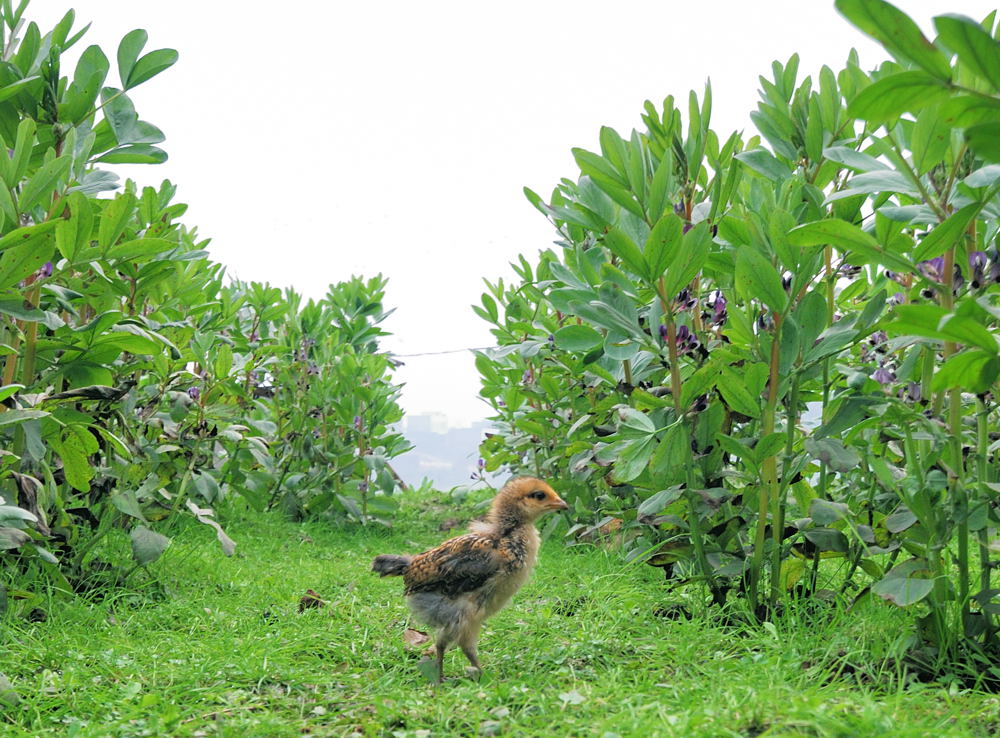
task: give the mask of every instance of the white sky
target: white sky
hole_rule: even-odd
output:
[[[757,103],[758,74],[769,75],[771,61],[801,54],[800,77],[828,64],[837,72],[854,45],[867,69],[885,57],[884,52],[845,21],[826,0],[550,2],[309,2],[257,3],[130,0],[34,0],[26,15],[47,32],[70,6],[77,10],[77,26],[94,23],[76,50],[98,43],[113,62],[108,85],[118,85],[115,56],[120,37],[136,27],[149,31],[149,50],[168,46],[180,52],[178,64],[131,93],[140,117],[163,129],[170,160],[161,166],[121,168],[143,185],[169,178],[178,185],[178,200],[190,204],[184,221],[212,239],[211,254],[240,279],[266,281],[321,298],[328,284],[355,274],[389,276],[387,304],[398,309],[388,322],[386,347],[403,355],[492,344],[488,328],[470,309],[483,290],[482,278],[513,277],[508,265],[522,252],[532,260],[554,237],[549,226],[521,195],[524,184],[546,197],[559,178],[578,174],[569,150],[576,145],[596,150],[600,125],[612,125],[624,135],[640,125],[643,100],[680,99],[712,78],[714,126],[722,139],[735,129],[752,130],[748,116]],[[455,425],[484,417],[488,407],[476,397],[479,384],[471,353],[411,358],[396,377],[407,383],[402,400],[407,412],[444,412]],[[982,19],[995,5],[977,0],[898,0],[930,35],[930,17],[950,11]]]

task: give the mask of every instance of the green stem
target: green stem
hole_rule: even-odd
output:
[[[362,515],[362,524],[366,523],[368,519],[368,493],[369,477],[370,471],[365,463],[365,457],[367,450],[365,433],[369,427],[366,423],[359,433],[358,444],[358,458],[364,471],[363,480],[363,485],[361,489]],[[365,416],[364,408],[358,413],[363,420]]]
[[[958,592],[959,602],[958,621],[955,633],[964,633],[965,618],[969,611],[969,556],[968,495],[963,481],[961,390],[956,387],[948,391],[948,410],[949,442],[951,458],[948,473],[948,484],[958,519],[957,529],[958,545],[957,561],[959,573]],[[953,246],[944,254],[943,283],[940,293],[942,307],[949,311],[953,308],[952,277],[955,266],[955,250]],[[953,342],[944,342],[943,358],[946,360],[957,351],[957,345]]]
[[[988,455],[989,439],[987,422],[988,409],[982,399],[977,399],[977,422],[976,467],[980,503],[990,499],[986,485],[988,481],[987,461]],[[977,533],[980,563],[980,589],[985,593],[991,589],[991,570],[988,529],[984,527]],[[993,638],[993,626],[991,616],[987,610],[983,609],[982,614],[985,624],[984,643],[988,644]]]
[[[189,482],[192,476],[198,455],[197,448],[193,448],[191,458],[175,494],[174,502],[171,509],[170,520],[176,520],[176,515],[184,498],[184,493]]]
[[[924,345],[922,348],[923,354],[923,358],[921,370],[921,397],[926,401],[934,397],[932,386],[933,377],[936,360],[936,351],[932,345]],[[940,412],[940,407],[938,407],[936,412]]]
[[[25,388],[30,388],[34,381],[38,325],[36,321],[26,322],[24,329],[25,336],[21,366],[21,382]],[[19,424],[15,429],[13,450],[16,455],[23,456],[25,441],[24,428]],[[40,284],[36,283],[29,292],[26,301],[30,309],[37,308],[40,297]]]
[[[961,420],[961,389],[955,388],[950,391],[949,407],[950,444],[952,448],[953,464],[951,465],[950,484],[955,501],[956,512],[959,520],[957,528],[958,537],[959,601],[960,605],[959,614],[958,633],[964,632],[965,617],[969,611],[970,572],[969,567],[969,534],[968,517],[969,507],[968,494],[963,480],[961,444],[962,425]]]
[[[106,514],[100,514],[100,507],[93,509],[99,521],[97,530],[91,538],[82,545],[75,547],[74,552],[74,558],[72,566],[77,571],[81,570],[82,566],[87,555],[107,534],[111,529],[114,516]]]
[[[672,317],[667,317],[667,340],[670,365],[671,387],[671,391],[674,403],[677,418],[682,417],[684,412],[682,405],[681,390],[681,379],[678,364],[678,354],[676,346],[676,327],[673,321]]]
[[[832,267],[832,246],[826,246],[824,251],[826,279],[825,283],[827,303],[827,313],[826,328],[832,325],[835,312],[835,290],[836,276]],[[823,359],[822,368],[822,397],[821,418],[822,422],[828,421],[828,408],[830,400],[831,383],[830,378],[830,357]],[[828,499],[827,491],[828,483],[828,468],[826,463],[821,461],[818,494],[821,499]]]
[[[793,375],[789,399],[786,408],[786,439],[781,478],[777,492],[773,499],[772,520],[772,532],[773,544],[771,568],[771,599],[775,603],[780,595],[780,572],[782,556],[782,540],[786,509],[786,500],[789,481],[789,468],[792,457],[798,416],[798,375]]]
[[[943,203],[949,203],[951,192],[957,177],[958,172],[964,159],[967,149],[967,144],[962,144],[956,156],[941,194]],[[989,202],[988,199],[983,202]]]
[[[30,388],[34,380],[38,324],[37,320],[26,323],[25,330],[25,339],[22,368],[22,383],[26,388]],[[36,283],[28,294],[27,301],[31,310],[38,307],[40,295],[40,284]]]
[[[937,200],[933,198],[902,152],[901,148],[891,131],[886,138],[891,142],[892,148],[886,152],[886,156],[895,164],[897,168],[919,191],[925,204],[930,207],[941,222],[947,219],[948,215]],[[945,283],[950,286],[951,278],[951,272],[945,272]]]
[[[289,455],[286,459],[279,476],[275,483],[268,501],[266,508],[268,510],[272,509],[275,503],[283,482],[292,464],[293,456]]]
[[[688,463],[686,471],[686,483],[685,496],[688,503],[690,535],[695,552],[696,562],[712,594],[714,602],[721,604],[725,596],[718,587],[710,564],[705,553],[703,534],[697,507],[698,496],[693,489],[695,485],[693,463]],[[664,312],[667,330],[667,342],[671,380],[671,389],[676,417],[680,419],[684,417],[684,408],[682,402],[682,392],[676,336],[676,328],[670,308],[670,302],[665,292],[663,277],[659,279],[658,292]],[[690,432],[690,427],[685,423],[686,430]]]
[[[754,548],[751,561],[750,582],[749,590],[751,607],[755,613],[759,603],[759,585],[763,567],[767,520],[771,498],[777,494],[776,485],[777,468],[776,463],[776,456],[772,455],[761,463],[761,483],[758,488],[758,516]],[[770,364],[770,376],[767,401],[762,415],[760,437],[765,438],[774,432],[779,379],[779,357],[781,330],[781,315],[774,314],[774,332],[772,336]],[[772,583],[772,595],[774,590],[774,583]]]

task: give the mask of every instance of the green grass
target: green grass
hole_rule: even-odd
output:
[[[906,617],[876,602],[855,613],[808,618],[791,611],[770,627],[747,629],[702,619],[670,620],[663,608],[669,601],[659,569],[624,565],[618,554],[591,547],[566,548],[554,541],[544,546],[538,571],[510,606],[488,622],[480,645],[485,674],[478,683],[464,678],[464,656],[450,652],[443,686],[428,685],[417,666],[421,652],[405,646],[401,637],[408,621],[399,580],[375,578],[367,569],[376,553],[415,551],[442,539],[436,523],[444,517],[472,518],[473,506],[408,500],[395,531],[294,523],[260,515],[228,526],[239,545],[235,558],[222,557],[208,528],[186,528],[151,572],[158,578],[143,585],[141,573],[129,580],[131,589],[101,598],[52,599],[45,622],[4,621],[0,667],[20,696],[19,703],[0,712],[2,736],[446,736],[450,735],[695,736],[987,736],[1000,729],[1000,702],[995,696],[907,680],[884,661],[906,632]],[[298,600],[308,587],[317,591],[329,604],[298,613]]]

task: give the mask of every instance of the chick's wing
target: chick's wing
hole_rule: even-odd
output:
[[[415,556],[404,576],[407,594],[419,592],[437,592],[452,597],[478,589],[504,569],[503,555],[496,549],[494,540],[474,533],[470,533],[450,540],[435,548]]]

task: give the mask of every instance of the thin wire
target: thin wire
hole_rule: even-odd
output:
[[[485,347],[476,347],[448,350],[406,354],[399,354],[390,352],[394,358],[408,358],[452,354],[473,351],[478,351],[491,350],[499,348],[498,346],[489,346]]]

